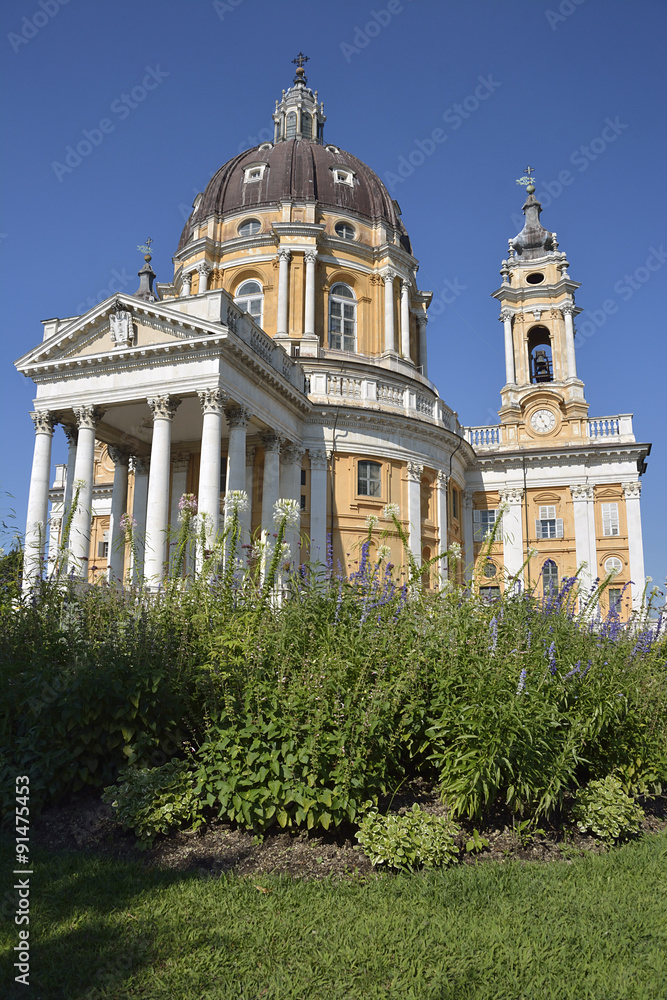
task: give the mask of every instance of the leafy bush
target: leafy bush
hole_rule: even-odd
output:
[[[394,868],[409,869],[419,866],[430,868],[445,865],[455,861],[459,850],[454,841],[461,830],[450,819],[425,812],[415,803],[410,811],[404,814],[392,814],[382,815],[373,809],[363,818],[356,836],[373,865],[384,864]]]
[[[590,782],[588,786],[577,793],[575,804],[572,811],[581,832],[589,831],[604,840],[610,842],[627,838],[637,833],[645,815],[644,811],[623,789],[621,781],[613,775],[608,775],[605,779]]]
[[[147,769],[128,768],[120,774],[118,784],[106,787],[102,795],[102,800],[114,808],[117,820],[125,830],[132,829],[140,840],[140,846],[150,846],[157,835],[167,833],[171,828],[185,824],[193,824],[201,811],[188,762],[174,759],[158,767]]]

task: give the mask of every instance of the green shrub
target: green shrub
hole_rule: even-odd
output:
[[[590,831],[598,837],[609,842],[625,839],[637,833],[640,829],[641,822],[645,815],[644,811],[623,789],[621,781],[613,775],[608,775],[605,779],[592,781],[577,793],[576,800],[572,811],[580,832]]]
[[[420,866],[430,868],[445,865],[455,861],[459,850],[454,841],[460,832],[456,824],[447,818],[427,813],[414,804],[411,811],[404,814],[381,815],[375,810],[368,813],[362,821],[356,836],[373,865],[382,864],[401,869],[410,869]]]
[[[140,846],[150,846],[157,835],[167,833],[171,828],[187,824],[192,825],[200,814],[200,804],[194,788],[192,773],[187,762],[174,759],[158,767],[141,769],[129,768],[120,774],[118,784],[106,787],[102,795],[102,800],[111,805],[115,812],[117,821],[127,830],[132,829],[140,840]]]

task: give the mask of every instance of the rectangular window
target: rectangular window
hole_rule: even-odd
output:
[[[99,541],[98,544],[98,553],[97,551],[98,558],[108,558],[109,542],[107,541]]]
[[[480,597],[487,602],[491,602],[500,599],[500,588],[497,586],[481,586],[479,590]]]
[[[302,468],[301,472],[301,476],[300,483],[301,481],[301,486],[305,486],[306,484],[306,470]]]
[[[307,510],[306,509],[306,495],[302,494],[301,493],[300,502],[300,509],[303,511]]]
[[[220,493],[225,495],[226,491],[227,463],[227,456],[223,455],[221,460],[220,475]]]
[[[459,521],[459,510],[460,506],[459,499],[459,492],[456,488],[452,488],[452,498],[451,502],[452,508],[452,518]]]
[[[377,497],[381,497],[381,465],[375,462],[366,461],[358,463],[358,486],[357,491],[358,495]]]
[[[556,505],[539,506],[539,516],[535,523],[535,533],[536,539],[560,538],[564,537],[563,520],[556,517]]]
[[[355,305],[345,303],[332,299],[330,306],[330,345],[332,349],[351,351],[355,351]]]
[[[609,588],[609,606],[611,611],[619,612],[621,608],[621,600],[622,590],[619,588]]]
[[[602,512],[603,536],[612,536],[619,535],[619,516],[617,503],[602,503]]]
[[[475,541],[482,541],[492,532],[497,519],[498,510],[473,510],[474,538]]]

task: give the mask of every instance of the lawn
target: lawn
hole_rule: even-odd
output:
[[[4,997],[30,996],[44,1000],[173,1000],[183,998],[202,1000],[385,1000],[449,1000],[656,1000],[667,995],[667,837],[655,834],[604,854],[549,864],[483,863],[416,874],[378,875],[317,882],[285,878],[200,877],[77,853],[35,854],[31,919],[31,989],[12,984],[11,951],[18,928],[6,923],[2,932]]]

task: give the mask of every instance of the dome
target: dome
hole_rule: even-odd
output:
[[[301,138],[292,138],[272,144],[264,143],[238,155],[223,165],[211,179],[184,228],[179,245],[179,251],[189,242],[193,231],[205,218],[278,205],[283,200],[317,202],[324,210],[353,212],[373,222],[382,220],[398,231],[402,247],[411,253],[409,237],[400,219],[400,210],[377,174],[355,156],[336,147]],[[247,167],[264,165],[260,180],[247,183]]]

